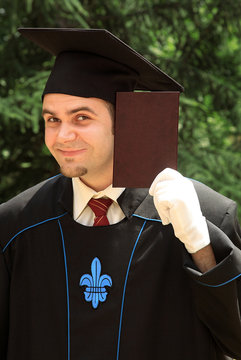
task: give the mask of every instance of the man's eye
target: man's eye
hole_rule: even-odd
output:
[[[77,120],[83,121],[84,120],[89,119],[89,117],[84,115],[79,115],[77,118]]]
[[[51,117],[47,119],[47,122],[54,123],[54,122],[58,122],[59,120],[57,118]]]

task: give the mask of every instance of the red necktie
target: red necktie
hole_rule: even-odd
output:
[[[112,203],[113,202],[111,199],[107,198],[102,198],[96,199],[92,198],[88,203],[88,204],[94,213],[95,215],[94,223],[93,226],[102,226],[109,225],[109,222],[106,215],[109,207]]]

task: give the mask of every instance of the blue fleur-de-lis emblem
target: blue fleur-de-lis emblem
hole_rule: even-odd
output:
[[[101,265],[100,261],[97,257],[95,258],[94,258],[91,264],[91,270],[92,276],[89,274],[85,274],[80,278],[80,282],[79,285],[82,286],[86,286],[84,293],[85,295],[85,300],[88,302],[92,301],[92,305],[95,310],[98,306],[99,302],[104,302],[106,299],[108,293],[107,292],[105,286],[107,286],[111,287],[112,285],[112,280],[110,276],[105,274],[100,276],[101,272]]]

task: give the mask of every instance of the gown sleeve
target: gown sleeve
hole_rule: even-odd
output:
[[[241,360],[241,320],[240,316],[241,302],[241,233],[236,214],[236,204],[232,201],[223,217],[222,224],[218,227],[207,220],[211,242],[217,262],[217,266],[202,275],[193,262],[190,255],[184,250],[184,267],[190,278],[193,294],[193,298],[198,316],[200,319],[210,331],[219,346],[226,355],[233,357],[237,360]]]
[[[7,359],[7,353],[8,331],[8,316],[9,296],[9,276],[7,268],[5,262],[4,255],[0,246],[0,359],[3,360]]]

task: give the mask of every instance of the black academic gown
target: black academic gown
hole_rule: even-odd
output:
[[[0,261],[0,360],[141,360],[154,359],[167,360],[224,360],[230,357],[241,358],[241,324],[240,317],[241,279],[241,249],[240,231],[235,215],[235,203],[196,181],[196,188],[204,214],[207,218],[210,235],[218,265],[207,273],[201,275],[183,245],[174,235],[171,224],[163,227],[147,189],[127,189],[118,200],[126,216],[120,223],[102,227],[85,227],[72,219],[72,181],[60,175],[28,190],[0,207],[1,254]]]

